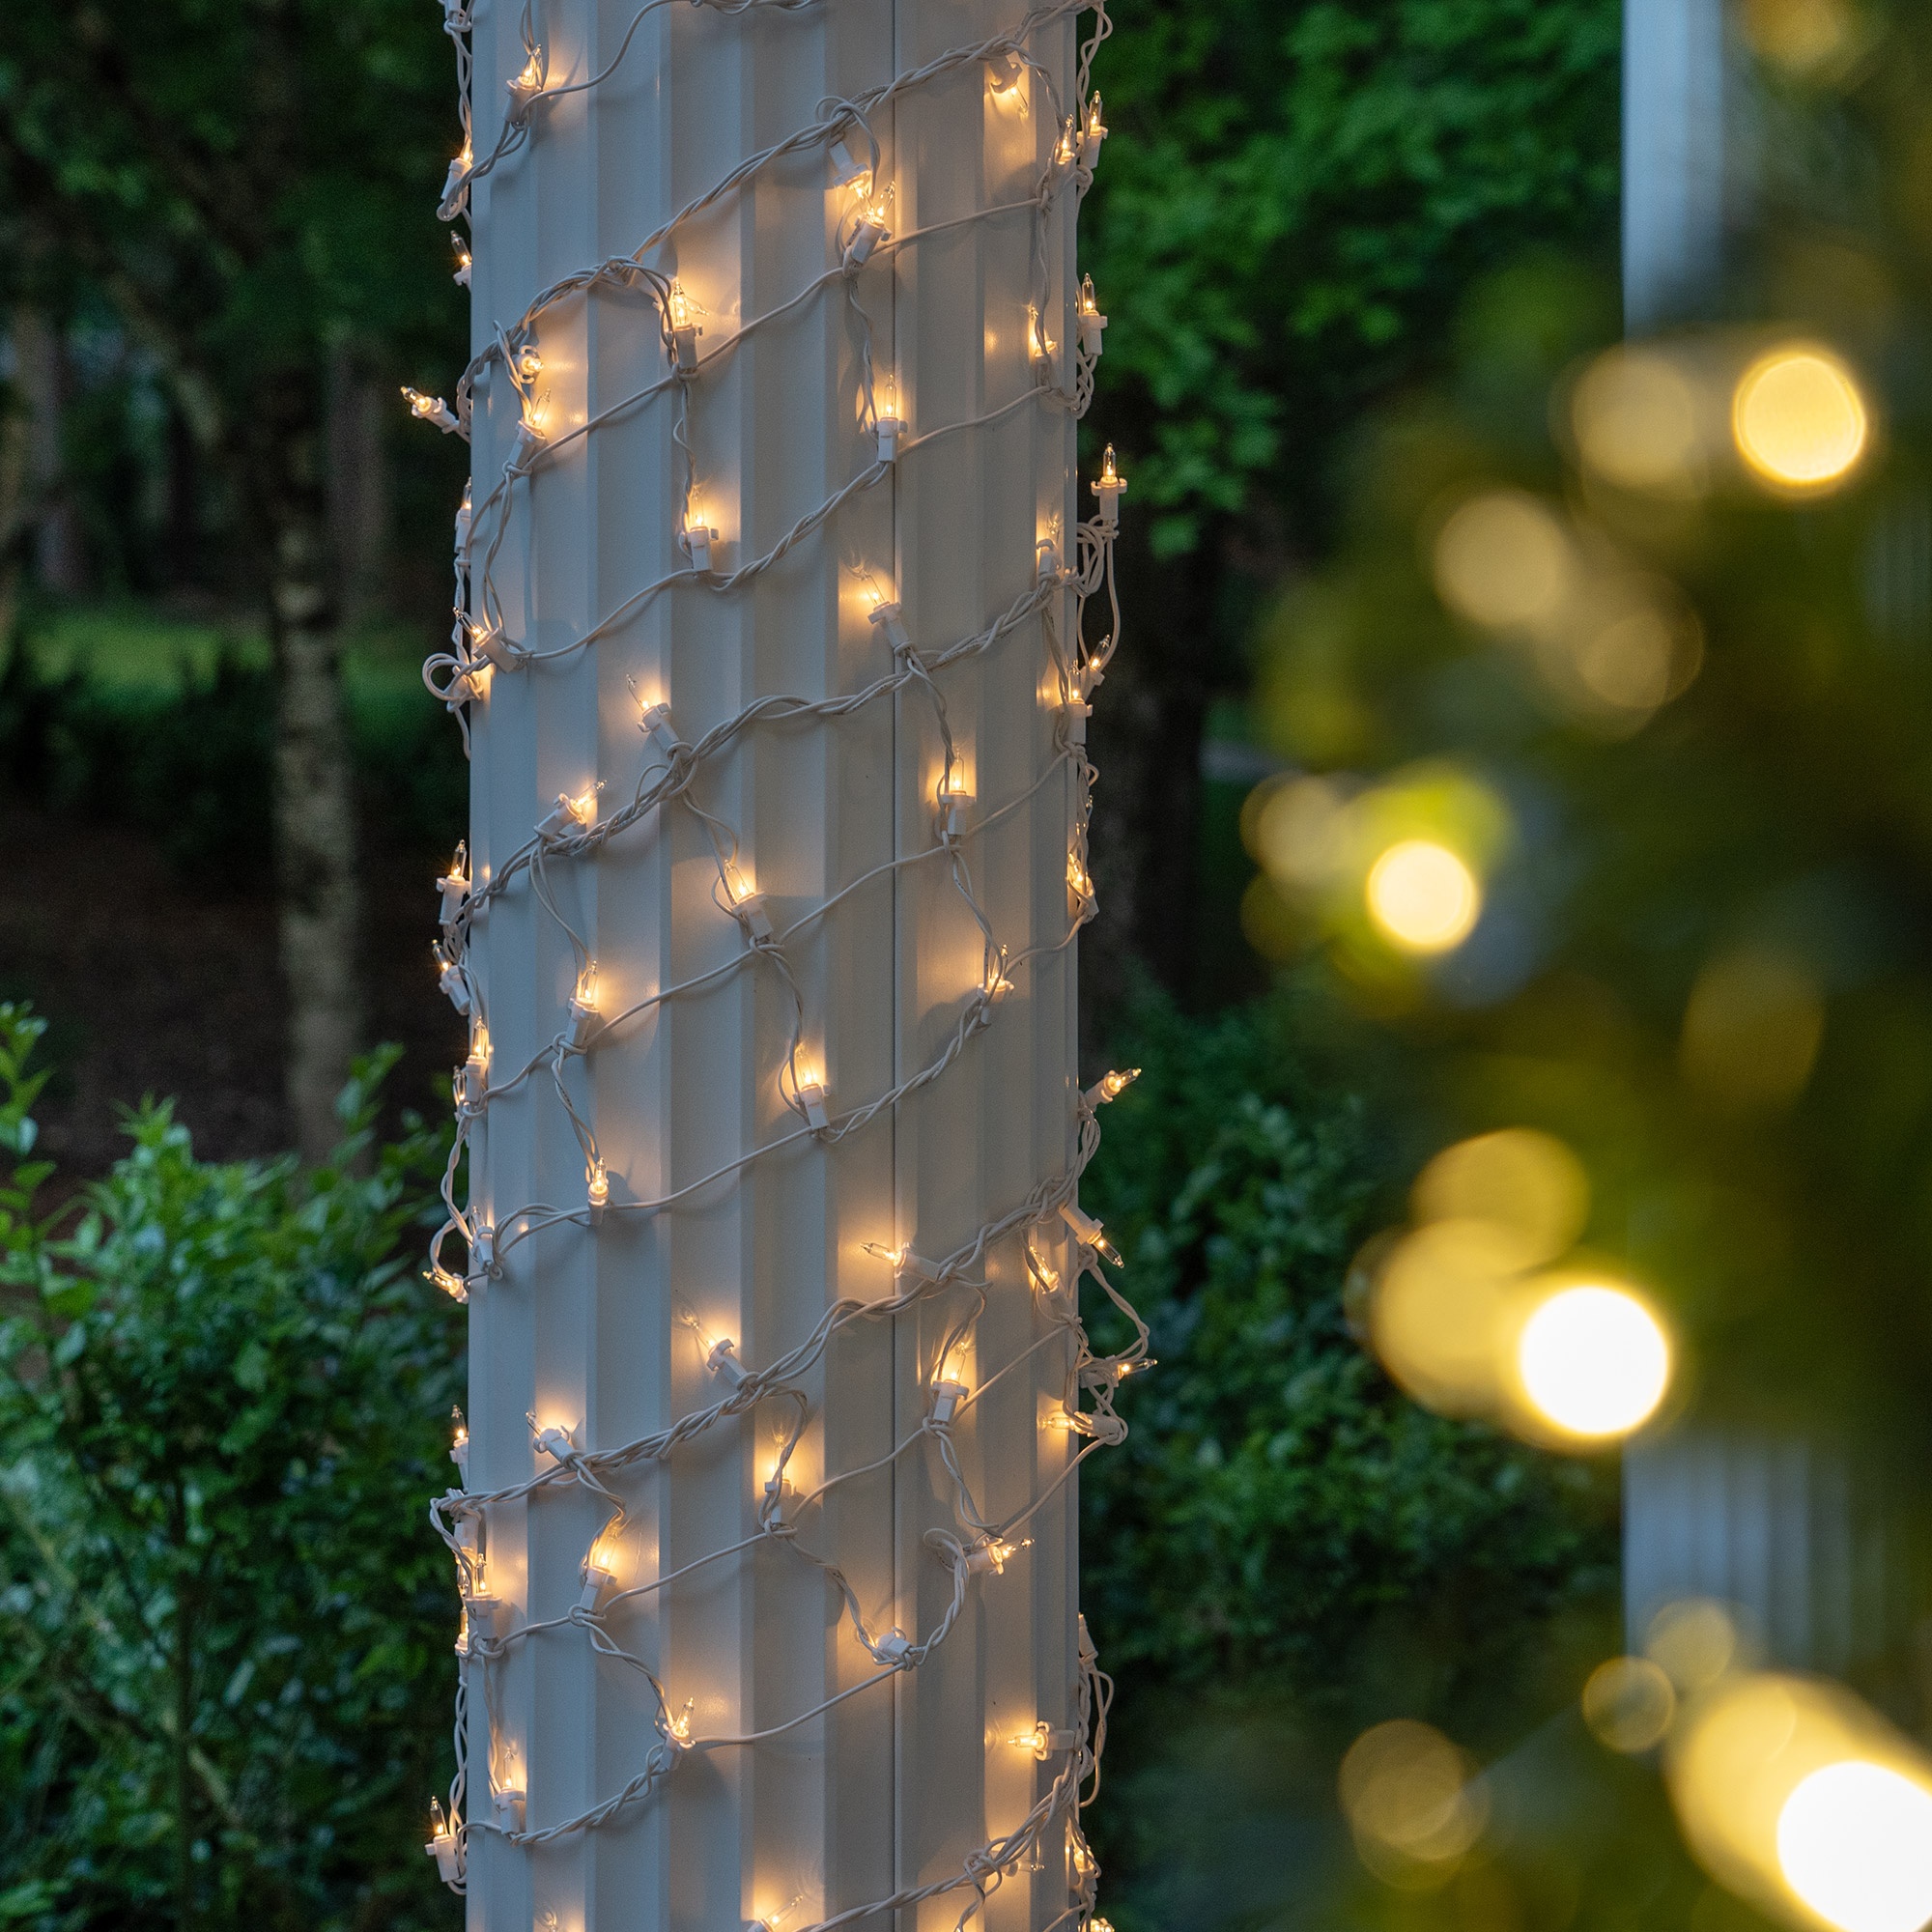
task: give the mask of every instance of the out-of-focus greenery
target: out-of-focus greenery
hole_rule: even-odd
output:
[[[206,885],[266,865],[270,856],[270,679],[266,640],[257,633],[170,620],[135,609],[59,612],[18,639],[0,665],[0,772],[14,796],[87,817],[154,827],[178,869]],[[468,769],[441,707],[422,689],[417,657],[420,641],[406,632],[376,630],[349,639],[344,654],[345,700],[358,782],[368,805],[430,846],[455,843],[467,812]]]
[[[1083,1475],[1083,1603],[1106,1664],[1131,1689],[1117,1710],[1109,1786],[1098,1818],[1109,1915],[1129,1927],[1236,1923],[1252,1905],[1280,1906],[1289,1888],[1274,1848],[1296,1841],[1325,1868],[1334,1850],[1333,1760],[1359,1730],[1392,1717],[1427,1717],[1486,1748],[1500,1749],[1573,1703],[1583,1673],[1615,1643],[1616,1500],[1614,1466],[1548,1459],[1480,1427],[1430,1417],[1393,1387],[1360,1345],[1345,1285],[1354,1250],[1387,1213],[1395,1153],[1361,1107],[1308,1071],[1309,1014],[1293,1000],[1268,1001],[1198,1021],[1144,992],[1115,1050],[1145,1072],[1101,1117],[1105,1139],[1082,1193],[1126,1259],[1124,1285],[1151,1327],[1158,1368],[1122,1392],[1128,1442],[1091,1461]],[[1352,1867],[1345,1861],[1325,1877],[1300,1869],[1292,1890],[1311,1911]],[[1208,1899],[1212,1872],[1228,1877],[1232,1892]],[[1239,1849],[1257,1832],[1269,1850]]]
[[[1296,549],[1324,539],[1335,440],[1370,401],[1441,364],[1443,315],[1483,270],[1539,243],[1602,250],[1614,235],[1620,25],[1618,0],[1391,0],[1368,9],[1325,0],[1113,0],[1116,33],[1100,63],[1112,139],[1083,223],[1083,250],[1111,321],[1101,377],[1101,422],[1137,461],[1134,503],[1156,512],[1151,540],[1167,555],[1207,541],[1204,524],[1273,500],[1289,510]]]
[[[341,338],[412,346],[447,341],[459,312],[433,207],[453,120],[449,53],[434,10],[378,0],[309,0],[270,8],[156,4],[156,0],[91,0],[76,9],[9,8],[0,19],[0,180],[6,181],[13,290],[67,309],[95,301],[158,356],[169,390],[198,440],[211,448],[226,442],[255,464],[272,440],[313,427],[325,355]]]
[[[131,1151],[108,1178],[51,1212],[36,1205],[50,1169],[30,1159],[38,1078],[26,1063],[41,1027],[23,1009],[0,1006],[0,1141],[12,1155],[0,1197],[0,1276],[13,1311],[0,1329],[0,1621],[8,1659],[0,1683],[0,1919],[63,1930],[161,1920],[207,1927],[415,1926],[448,1921],[420,1841],[425,1794],[448,1775],[449,1576],[423,1512],[446,1481],[442,1421],[459,1386],[456,1323],[421,1288],[409,1254],[440,1148],[426,1131],[374,1154],[371,1134],[380,1055],[345,1094],[339,1160],[304,1177],[292,1162],[205,1165],[164,1104],[130,1120]]]

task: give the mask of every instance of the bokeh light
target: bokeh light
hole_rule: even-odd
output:
[[[1646,1634],[1645,1656],[1663,1670],[1680,1693],[1692,1694],[1708,1689],[1738,1663],[1743,1643],[1735,1616],[1727,1605],[1708,1598],[1690,1598],[1663,1605],[1652,1618]]]
[[[1791,1103],[1807,1084],[1821,1045],[1825,1024],[1824,999],[1816,979],[1799,960],[1764,949],[1742,949],[1713,957],[1700,972],[1687,1003],[1680,1046],[1680,1065],[1687,1084],[1705,1097],[1735,1108],[1774,1108]]]
[[[1844,480],[1858,465],[1869,441],[1869,420],[1859,386],[1842,361],[1821,346],[1794,344],[1772,350],[1755,360],[1739,380],[1732,404],[1733,434],[1739,452],[1752,472],[1781,491],[1809,494],[1829,490]]]
[[[1324,886],[1349,860],[1350,828],[1347,797],[1338,783],[1308,776],[1272,786],[1259,810],[1254,830],[1255,855],[1269,873],[1282,883],[1306,892]]]
[[[1581,1697],[1581,1711],[1593,1734],[1610,1749],[1626,1754],[1643,1752],[1660,1744],[1668,1732],[1678,1704],[1671,1679],[1658,1664],[1644,1658],[1618,1657],[1600,1664],[1585,1684]]]
[[[1476,924],[1481,909],[1481,889],[1469,866],[1456,853],[1434,839],[1415,838],[1399,841],[1382,852],[1369,871],[1366,888],[1366,905],[1377,927],[1396,946],[1414,953],[1435,953],[1452,950],[1463,941]]]
[[[1745,35],[1754,53],[1790,72],[1804,76],[1835,64],[1856,43],[1855,21],[1847,0],[1745,0],[1739,12]]]
[[[1496,491],[1478,496],[1461,505],[1444,523],[1434,547],[1435,582],[1445,605],[1468,620],[1492,630],[1532,629],[1552,622],[1572,597],[1577,575],[1577,562],[1570,536],[1551,511],[1535,497],[1520,491]]]
[[[1510,1292],[1541,1258],[1538,1244],[1498,1222],[1467,1219],[1433,1222],[1406,1235],[1389,1250],[1371,1285],[1368,1328],[1375,1351],[1391,1376],[1417,1400],[1440,1413],[1468,1416],[1491,1413],[1499,1398]]]
[[[1803,1778],[1785,1802],[1778,1816],[1776,1841],[1780,1870],[1799,1899],[1843,1932],[1917,1932],[1932,1918],[1932,1790],[1888,1766],[1853,1759],[1827,1766]]]
[[[1916,1932],[1932,1918],[1932,1766],[1919,1749],[1849,1691],[1820,1680],[1775,1674],[1731,1673],[1690,1705],[1672,1734],[1664,1762],[1672,1800],[1689,1845],[1712,1875],[1733,1891],[1797,1924],[1847,1932]]]
[[[1569,1249],[1583,1230],[1589,1208],[1589,1182],[1579,1160],[1560,1140],[1536,1130],[1517,1128],[1489,1133],[1458,1143],[1437,1154],[1423,1171],[1412,1191],[1412,1208],[1418,1222],[1452,1221],[1490,1223],[1521,1236],[1527,1265],[1553,1260]]]
[[[1405,1889],[1428,1889],[1446,1881],[1480,1835],[1488,1817],[1486,1797],[1469,1759],[1437,1730],[1418,1721],[1401,1719],[1378,1725],[1358,1738],[1343,1760],[1338,1780],[1341,1803],[1364,1863],[1378,1877]]]
[[[1702,667],[1703,651],[1701,631],[1690,613],[1669,609],[1659,600],[1639,594],[1611,601],[1596,621],[1580,625],[1570,641],[1570,662],[1576,676],[1590,698],[1614,712],[1643,719],[1688,688]]]
[[[1538,1416],[1566,1435],[1581,1441],[1605,1441],[1633,1433],[1655,1413],[1670,1384],[1671,1346],[1659,1320],[1638,1296],[1623,1287],[1584,1283],[1563,1288],[1539,1302],[1524,1321],[1517,1347],[1517,1364],[1522,1391]]]
[[[1586,468],[1611,485],[1634,492],[1687,497],[1701,492],[1707,480],[1700,394],[1683,369],[1672,358],[1650,349],[1616,349],[1599,357],[1578,383],[1571,398],[1571,416],[1579,454]]]

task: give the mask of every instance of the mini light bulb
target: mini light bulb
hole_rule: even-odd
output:
[[[404,384],[401,391],[408,403],[412,415],[417,419],[432,423],[446,434],[460,427],[458,419],[441,397],[434,397]]]
[[[1077,305],[1076,317],[1081,348],[1090,357],[1098,358],[1103,351],[1105,330],[1108,326],[1108,317],[1099,312],[1093,277],[1089,274],[1084,279]]]
[[[1095,895],[1093,882],[1077,853],[1069,853],[1067,867],[1067,882],[1070,890],[1076,899],[1084,904],[1093,900]]]
[[[451,1413],[452,1419],[452,1445],[449,1452],[450,1460],[457,1465],[459,1472],[467,1483],[469,1438],[467,1423],[460,1406],[453,1406]]]
[[[1105,1237],[1103,1224],[1068,1202],[1062,1205],[1059,1211],[1075,1239],[1117,1266],[1123,1264],[1120,1254]]]
[[[462,1877],[459,1842],[453,1821],[445,1816],[440,1803],[433,1798],[431,1802],[431,1836],[425,1847],[425,1852],[436,1860],[440,1878],[446,1884],[455,1884]]]
[[[470,885],[468,870],[467,845],[460,842],[448,872],[438,881],[440,903],[440,923],[445,925],[452,923],[461,912],[469,895]]]
[[[938,792],[939,831],[943,842],[952,843],[965,834],[975,795],[959,768],[954,765],[942,780]]]
[[[735,861],[726,860],[722,867],[724,882],[732,912],[753,942],[769,940],[774,933],[764,894],[756,890],[745,877]]]
[[[436,1287],[447,1294],[458,1303],[467,1303],[469,1299],[468,1288],[464,1279],[439,1264],[426,1270],[426,1278]]]
[[[542,373],[544,366],[542,355],[534,346],[526,346],[517,354],[516,364],[518,373],[525,382],[529,382]]]
[[[799,1110],[803,1113],[810,1127],[815,1132],[829,1128],[828,1094],[823,1080],[814,1072],[809,1074],[801,1069],[797,1079],[797,1097]]]
[[[675,1717],[667,1717],[667,1727],[669,1738],[679,1746],[688,1747],[692,1740],[691,1720],[696,1699],[687,1698],[681,1712]]]
[[[854,273],[869,260],[877,247],[890,239],[890,189],[883,195],[873,194],[863,203],[852,235],[845,244],[842,265],[847,273]]]
[[[452,232],[451,241],[456,266],[452,276],[457,285],[467,288],[471,285],[472,257],[471,251],[460,235]]]
[[[1083,1097],[1091,1107],[1111,1103],[1135,1081],[1140,1077],[1141,1069],[1136,1067],[1123,1070],[1108,1071],[1102,1079],[1085,1092]]]
[[[1016,49],[1009,49],[988,62],[990,90],[996,97],[1012,98],[1024,82],[1028,71],[1026,61]]]
[[[902,606],[895,597],[876,601],[867,621],[884,637],[895,655],[909,654],[914,646],[904,621]]]
[[[884,386],[884,394],[874,424],[877,459],[882,465],[896,461],[900,441],[909,426],[899,410],[895,385],[889,381]]]
[[[585,964],[579,975],[569,1008],[571,1024],[570,1035],[572,1045],[581,1048],[586,1045],[599,1021],[598,1005],[598,969],[594,959]]]
[[[1101,95],[1096,91],[1094,95],[1088,108],[1081,137],[1080,154],[1080,164],[1090,172],[1096,166],[1102,145],[1109,131],[1103,123]]]
[[[680,374],[691,374],[697,366],[696,339],[703,331],[696,319],[696,309],[680,281],[672,280],[666,300],[667,321],[669,334],[669,351],[673,365]]]
[[[1119,526],[1119,499],[1127,488],[1126,480],[1119,474],[1115,448],[1109,443],[1104,453],[1102,474],[1093,487],[1100,506],[1100,520],[1104,527],[1111,530]]]
[[[610,1200],[610,1180],[606,1164],[600,1157],[590,1162],[586,1183],[589,1215],[592,1226],[600,1222]]]
[[[695,493],[687,505],[684,524],[678,538],[679,544],[691,560],[694,571],[704,573],[712,570],[714,561],[712,553],[719,540],[719,530],[705,524]]]

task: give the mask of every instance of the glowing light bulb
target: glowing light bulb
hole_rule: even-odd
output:
[[[989,87],[994,96],[1005,99],[1014,98],[1025,80],[1028,71],[1026,62],[1017,50],[1009,49],[989,61]]]
[[[440,901],[440,923],[451,924],[460,913],[469,895],[470,883],[468,873],[467,845],[459,844],[450,868],[438,882]]]
[[[1119,526],[1120,497],[1127,490],[1126,480],[1119,474],[1115,448],[1109,443],[1104,453],[1102,473],[1093,486],[1100,506],[1100,520],[1103,526],[1111,530]]]
[[[722,867],[723,880],[731,910],[753,942],[771,939],[773,930],[764,894],[756,890],[745,876],[735,861],[726,860]]]
[[[696,1700],[688,1698],[677,1717],[666,1719],[668,1737],[682,1747],[688,1747],[692,1739],[691,1720]]]
[[[1441,952],[1460,945],[1474,927],[1481,910],[1481,893],[1472,870],[1454,851],[1433,840],[1417,838],[1393,844],[1378,858],[1368,876],[1366,895],[1369,914],[1382,934],[1402,949],[1418,953]]]
[[[815,1132],[829,1128],[828,1095],[823,1077],[814,1070],[809,1071],[802,1065],[798,1068],[796,1092],[799,1111],[803,1113],[810,1127]]]
[[[1076,317],[1081,348],[1089,356],[1097,358],[1102,353],[1108,318],[1098,310],[1096,295],[1092,275],[1084,278],[1077,304]]]
[[[1765,354],[1745,372],[1734,392],[1732,414],[1734,440],[1749,469],[1777,489],[1795,494],[1822,494],[1843,481],[1859,464],[1869,442],[1869,419],[1859,386],[1845,364],[1828,350],[1812,345],[1787,345]]]
[[[440,1878],[446,1883],[454,1883],[461,1875],[461,1867],[459,1844],[453,1821],[446,1817],[439,1801],[431,1799],[431,1836],[425,1847],[426,1853],[436,1860]]]
[[[672,280],[666,301],[671,359],[679,373],[689,374],[697,368],[696,340],[703,331],[696,322],[697,307],[692,300],[680,281]]]
[[[1633,1433],[1655,1413],[1667,1390],[1671,1370],[1671,1346],[1659,1320],[1638,1296],[1623,1288],[1584,1283],[1558,1291],[1536,1308],[1523,1326],[1517,1348],[1517,1366],[1526,1397],[1538,1414],[1567,1435],[1588,1441],[1605,1441]]]
[[[456,265],[452,278],[458,285],[466,288],[470,286],[473,262],[471,251],[460,235],[453,232],[450,237]]]
[[[570,1036],[572,1044],[580,1048],[585,1045],[598,1023],[598,969],[594,958],[582,968],[579,975],[569,1008],[571,1025]]]
[[[448,1455],[467,1482],[469,1436],[466,1421],[460,1406],[452,1406],[452,1445]]]
[[[713,566],[713,551],[719,540],[719,530],[705,523],[698,497],[695,491],[686,505],[684,524],[678,538],[680,548],[687,554],[696,572],[709,572]]]
[[[1843,1932],[1918,1932],[1932,1917],[1932,1790],[1896,1770],[1855,1758],[1832,1764],[1811,1773],[1796,1786],[1779,1812],[1776,1834],[1777,1861],[1786,1883],[1806,1906]]]
[[[469,1299],[468,1287],[463,1278],[440,1264],[436,1264],[426,1271],[426,1278],[436,1287],[447,1294],[457,1303],[467,1303]]]
[[[1101,95],[1096,91],[1093,96],[1087,111],[1081,138],[1080,156],[1081,165],[1091,172],[1097,164],[1102,145],[1109,131],[1103,122]]]
[[[447,433],[460,427],[458,419],[441,397],[434,397],[404,384],[401,391],[414,418],[432,423]]]
[[[1076,898],[1081,901],[1091,901],[1095,895],[1092,880],[1077,854],[1069,854],[1067,869],[1067,880],[1069,888]]]
[[[1086,1091],[1084,1097],[1090,1105],[1095,1106],[1112,1102],[1141,1076],[1141,1068],[1136,1067],[1122,1070],[1109,1070],[1101,1080]]]
[[[610,1180],[606,1164],[600,1157],[591,1163],[588,1171],[586,1184],[589,1215],[592,1225],[596,1225],[601,1219],[610,1200]]]

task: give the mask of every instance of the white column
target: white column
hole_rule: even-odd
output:
[[[1074,937],[1085,917],[1086,767],[1072,684],[1095,682],[1113,644],[1108,526],[1078,529],[1074,432],[1093,379],[1076,322],[1072,222],[1101,143],[1078,103],[1094,14],[1059,0],[490,0],[451,22],[469,82],[474,139],[444,205],[472,225],[475,361],[455,402],[475,457],[460,638],[430,671],[465,716],[474,753],[469,895],[450,888],[445,978],[489,1044],[469,1076],[467,1193],[455,1182],[437,1277],[469,1299],[472,1356],[467,1492],[440,1507],[474,1602],[464,1671],[467,1831],[445,1850],[478,1928],[951,1926],[982,1889],[996,1928],[1072,1926],[1093,1910],[1093,1875],[1075,1826],[1096,1680],[1077,1642],[1074,1460],[1117,1435],[1110,1392],[1145,1349],[1096,1363],[1077,1320],[1081,1269],[1100,1265],[1064,1214],[1097,1137],[1076,1079]],[[1044,1725],[1043,1756],[1010,1742]]]
[[[1697,312],[1718,283],[1725,226],[1727,68],[1724,0],[1624,0],[1623,266],[1626,327],[1633,333],[1642,333]]]

